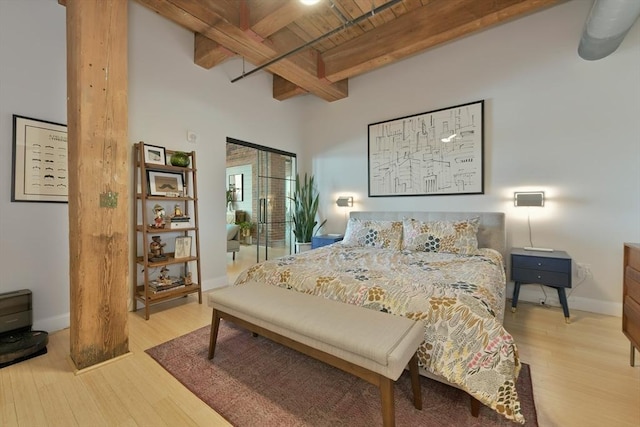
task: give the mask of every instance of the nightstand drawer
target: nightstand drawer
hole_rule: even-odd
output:
[[[640,272],[631,266],[627,266],[625,270],[624,279],[625,286],[623,288],[624,296],[627,296],[634,300],[640,305]]]
[[[545,257],[529,256],[524,256],[512,255],[512,268],[520,268],[560,272],[569,274],[571,271],[571,259],[561,259]]]
[[[540,284],[557,287],[571,287],[570,276],[568,273],[564,273],[552,271],[548,271],[520,268],[512,268],[512,279],[516,282]]]
[[[633,342],[640,343],[640,304],[627,297],[623,302],[623,331],[628,338]]]

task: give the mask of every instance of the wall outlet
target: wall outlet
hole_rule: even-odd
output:
[[[593,277],[593,274],[591,268],[591,264],[581,263],[576,263],[576,270],[577,276],[579,280],[583,280],[589,277]]]

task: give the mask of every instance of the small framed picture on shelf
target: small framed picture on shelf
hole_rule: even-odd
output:
[[[192,236],[179,236],[181,237],[176,237],[175,242],[175,246],[174,259],[187,258],[191,256]]]
[[[154,196],[165,196],[174,197],[184,193],[184,187],[183,176],[181,173],[163,172],[147,170],[148,186],[149,195]]]
[[[143,144],[144,154],[144,162],[148,164],[152,164],[165,165],[166,163],[166,156],[165,149],[166,148],[152,145]]]

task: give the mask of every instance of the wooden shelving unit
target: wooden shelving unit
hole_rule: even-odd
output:
[[[196,293],[200,304],[202,303],[201,287],[199,283],[201,276],[198,211],[196,155],[195,151],[187,153],[190,159],[189,167],[178,167],[169,165],[145,163],[144,144],[141,142],[134,145],[134,188],[136,192],[134,204],[135,232],[135,253],[133,262],[135,267],[133,295],[134,302],[140,301],[144,306],[145,319],[149,320],[149,307],[154,304]],[[149,172],[167,172],[181,175],[184,185],[184,194],[173,197],[150,195],[148,177]],[[150,255],[150,244],[153,236],[160,236],[164,243],[171,248],[169,239],[173,237],[192,236],[190,257],[174,258],[175,252],[164,252],[165,259],[153,261]],[[176,229],[168,228],[168,223],[163,229],[151,226],[154,218],[152,211],[156,204],[163,206],[166,212],[171,212],[170,206],[179,206],[185,216],[190,216],[190,227]],[[183,286],[156,292],[149,285],[155,278],[151,276],[164,267],[171,269],[172,266],[180,269],[179,276],[174,273],[174,277],[184,277],[191,273],[191,283]],[[166,159],[170,158],[174,151],[165,150]]]

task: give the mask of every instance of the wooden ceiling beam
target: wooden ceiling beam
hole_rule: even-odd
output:
[[[298,1],[289,1],[281,4],[273,3],[276,7],[268,11],[262,16],[262,14],[256,16],[252,13],[250,17],[251,25],[252,30],[265,39],[269,37],[303,16],[310,11]],[[272,2],[267,2],[261,1],[265,6],[269,6]]]
[[[230,51],[216,42],[211,40],[199,33],[195,33],[194,44],[194,62],[198,65],[206,69],[210,69],[222,63],[231,57],[236,56],[234,52]]]
[[[307,91],[291,82],[277,75],[273,75],[273,98],[282,101],[299,95],[308,93]]]
[[[344,43],[323,53],[322,57],[325,63],[326,78],[330,81],[338,81],[364,73],[446,42],[450,41],[505,21],[558,3],[563,0],[433,0],[425,5]]]
[[[266,43],[261,43],[239,27],[239,18],[237,24],[230,23],[225,17],[220,15],[218,9],[208,6],[223,2],[203,2],[196,0],[136,0],[141,4],[170,20],[194,32],[199,33],[247,59],[251,63],[258,66],[282,54],[274,49]],[[316,65],[309,66],[306,61],[299,61],[289,58],[285,58],[265,68],[270,72],[276,74],[309,92],[327,101],[333,101],[345,98],[348,94],[348,85],[347,81],[330,82],[325,79],[318,79],[316,72]]]

